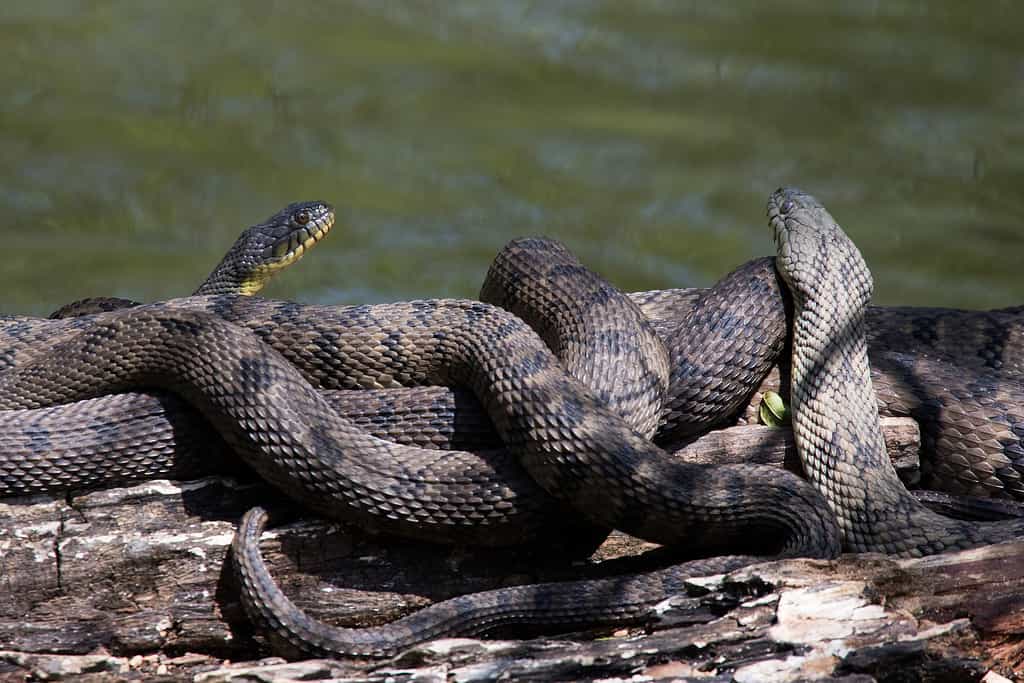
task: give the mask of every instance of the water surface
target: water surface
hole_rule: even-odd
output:
[[[113,295],[152,300],[190,293],[241,230],[295,199],[326,199],[339,207],[339,226],[312,254],[270,286],[266,295],[323,303],[351,303],[476,294],[490,258],[508,238],[543,233],[562,240],[625,290],[709,284],[740,262],[772,250],[763,210],[767,195],[781,184],[795,184],[818,195],[861,247],[875,273],[878,302],[983,307],[1024,304],[1024,40],[1024,8],[1013,2],[729,2],[458,0],[445,3],[219,1],[33,2],[7,0],[0,11],[0,151],[1,313],[43,313],[83,295]]]

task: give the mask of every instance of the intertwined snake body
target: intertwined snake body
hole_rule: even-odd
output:
[[[489,543],[516,542],[550,524],[552,498],[574,509],[592,522],[660,542],[690,542],[726,548],[748,547],[743,537],[752,533],[768,547],[817,554],[832,552],[831,527],[816,510],[819,498],[792,474],[745,466],[710,468],[673,461],[571,377],[527,324],[507,311],[475,301],[441,300],[343,308],[313,307],[255,301],[249,297],[213,297],[147,306],[80,319],[50,321],[18,320],[7,327],[13,367],[0,377],[2,408],[36,408],[138,386],[163,387],[187,397],[206,414],[229,443],[263,477],[318,511],[377,529],[422,538]],[[513,478],[514,461],[405,447],[370,437],[336,414],[291,363],[308,368],[307,375],[324,387],[344,381],[357,385],[460,384],[473,389],[505,442],[531,477]],[[66,336],[66,340],[42,355],[39,350]],[[260,338],[286,353],[286,358],[259,342]],[[239,321],[251,331],[239,330],[225,320]],[[512,490],[518,480],[533,491]],[[548,496],[534,495],[538,483]]]
[[[678,334],[692,328],[711,339],[725,326],[762,356],[733,365],[738,390],[722,391],[735,377],[701,366],[706,350],[731,353],[723,346],[673,344],[667,408],[659,411],[657,395],[665,393],[664,364],[636,306],[596,280],[584,302],[614,325],[569,322],[569,334],[544,330],[543,342],[516,317],[478,302],[438,301],[351,308],[306,307],[234,297],[196,298],[65,322],[7,319],[4,360],[11,368],[0,380],[6,408],[32,408],[134,386],[164,387],[185,395],[214,421],[230,445],[271,482],[321,512],[383,530],[441,540],[512,542],[547,524],[558,504],[571,507],[596,524],[618,527],[656,541],[736,549],[754,537],[753,550],[829,556],[838,550],[834,527],[821,515],[820,498],[791,476],[747,467],[702,468],[670,461],[646,439],[661,418],[677,436],[699,430],[686,420],[710,425],[735,410],[750,393],[747,376],[765,372],[779,346],[754,314],[737,327],[728,283],[758,282],[771,292],[772,280],[770,260],[748,265],[684,312],[673,326]],[[610,603],[611,615],[579,596],[594,586],[582,583],[563,600],[560,587],[520,588],[514,600],[501,593],[434,610],[356,644],[295,615],[270,581],[254,547],[263,519],[257,510],[246,517],[235,550],[254,613],[294,644],[319,652],[379,654],[448,630],[443,621],[471,634],[508,620],[537,619],[560,623],[636,618],[659,594],[678,589],[686,575],[736,566],[750,558],[731,558],[613,582],[623,601]],[[407,449],[371,438],[337,415],[308,380],[322,387],[462,383],[473,388],[501,436],[520,456],[531,478],[505,459]],[[565,351],[586,337],[615,352],[629,372],[594,395],[565,374],[547,346]],[[548,250],[535,265],[554,287],[539,297],[541,318],[576,310],[586,270],[556,249],[525,241],[511,246],[525,254],[542,247]],[[539,300],[517,268],[502,272],[501,259],[491,271],[506,281],[493,286],[513,307]],[[940,542],[952,547],[1017,533],[1006,524],[972,536],[977,525],[942,526]],[[60,466],[46,460],[15,465],[11,481],[46,479]],[[597,370],[590,347],[578,354],[580,375],[607,376],[608,368]],[[894,548],[899,552],[932,552],[940,546],[932,541]],[[485,617],[466,615],[466,608],[488,604]],[[700,407],[718,401],[724,406],[702,414]],[[640,298],[653,311],[658,296]],[[367,645],[388,634],[387,646]],[[226,319],[250,329],[240,334]],[[264,347],[257,339],[268,342],[286,357]],[[117,398],[94,399],[115,407]],[[304,368],[304,378],[286,360]]]
[[[846,545],[851,550],[883,550],[905,555],[928,554],[1024,534],[1024,520],[984,525],[951,520],[926,511],[902,487],[885,452],[868,362],[864,315],[871,292],[871,275],[854,245],[816,200],[796,190],[781,190],[772,196],[767,209],[778,248],[778,268],[795,296],[792,366],[794,427],[800,456],[810,480],[822,491],[840,522]],[[241,582],[246,609],[278,646],[312,655],[386,656],[419,641],[443,635],[479,633],[508,622],[541,624],[616,623],[635,621],[661,597],[683,588],[685,578],[701,571],[725,571],[750,559],[731,557],[711,561],[715,568],[699,563],[614,580],[524,586],[459,597],[439,604],[386,626],[369,629],[338,629],[315,621],[296,608],[274,584],[258,552],[258,538],[267,516],[259,507],[247,513],[233,542],[233,557]]]
[[[806,475],[826,497],[842,528],[845,548],[856,551],[877,551],[913,557],[1024,536],[1024,520],[978,523],[946,518],[925,508],[901,484],[886,453],[871,378],[864,316],[873,290],[872,276],[858,249],[818,200],[798,190],[782,189],[773,194],[768,205],[769,220],[777,246],[777,267],[794,298],[791,383],[794,437]]]
[[[910,415],[921,423],[926,484],[959,493],[1024,498],[1024,419],[1014,407],[1024,404],[1024,393],[1013,360],[1021,351],[1016,340],[1024,324],[1019,313],[954,311],[937,309],[868,308],[872,378],[883,414]],[[217,442],[200,416],[175,396],[131,393],[38,410],[0,412],[0,496],[107,485],[148,478],[198,475],[210,467],[209,451]],[[654,325],[669,351],[671,374],[658,440],[666,443],[726,421],[742,407],[778,355],[785,338],[786,313],[771,259],[759,259],[737,269],[710,290],[669,290],[631,295]],[[352,307],[319,307],[226,296],[174,300],[165,305],[214,312],[250,329],[289,358],[316,387],[335,389],[386,389],[325,394],[333,408],[376,436],[415,445],[448,448],[495,448],[499,443],[488,418],[471,394],[438,387],[399,388],[401,384],[432,383],[440,378],[373,371],[333,356],[340,330],[357,324]],[[90,318],[52,323],[11,316],[0,320],[0,367],[16,366],[92,323]],[[953,344],[957,331],[969,337],[954,365],[931,358]],[[893,353],[884,340],[902,338],[906,354]],[[403,313],[396,307],[394,326],[400,329]],[[379,307],[381,317],[392,315]]]

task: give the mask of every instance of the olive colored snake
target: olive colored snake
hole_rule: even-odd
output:
[[[907,556],[919,556],[1024,536],[1024,519],[979,523],[945,518],[923,507],[901,484],[886,453],[871,379],[864,317],[873,289],[872,276],[857,247],[818,201],[799,190],[783,189],[773,194],[768,204],[769,221],[777,247],[776,265],[794,299],[791,384],[794,438],[806,476],[825,495],[841,526],[845,547],[854,551],[878,551]]]
[[[513,243],[520,255],[541,254],[537,275],[553,275],[540,296],[542,316],[566,317],[581,302],[604,312],[627,311],[631,323],[614,316],[606,329],[569,318],[562,332],[542,330],[543,341],[516,317],[477,302],[441,301],[345,308],[308,307],[228,296],[188,299],[70,321],[6,320],[2,326],[10,342],[0,359],[12,368],[0,380],[6,408],[19,408],[58,423],[57,409],[39,407],[132,387],[162,387],[184,395],[210,417],[229,445],[273,484],[321,512],[381,530],[441,540],[514,543],[549,525],[565,505],[597,524],[618,527],[657,542],[698,544],[709,549],[828,556],[837,550],[832,521],[821,518],[820,498],[789,474],[739,466],[710,469],[672,461],[644,439],[662,419],[664,434],[682,438],[726,419],[744,404],[780,349],[784,335],[772,335],[759,308],[737,314],[732,300],[752,282],[770,292],[775,285],[770,261],[753,262],[710,291],[671,324],[689,341],[670,344],[671,378],[654,372],[649,349],[635,346],[646,321],[625,298],[594,280],[586,296],[581,295],[585,269],[542,242]],[[464,384],[473,389],[504,442],[520,456],[531,478],[506,457],[404,448],[370,438],[337,414],[307,380],[322,388],[395,387],[399,385]],[[236,560],[249,577],[244,583],[255,615],[284,633],[282,599],[260,566],[254,544],[263,516],[248,514],[236,547]],[[592,394],[566,375],[547,347],[565,350],[581,339],[599,339],[629,369]],[[60,475],[76,468],[46,460],[0,465],[0,482],[41,482],[33,490],[77,485]],[[294,644],[322,652],[378,654],[425,637],[418,627],[386,648],[310,645],[310,634],[294,635]],[[684,577],[746,562],[750,558],[729,558],[706,565],[673,568],[657,579],[672,591]],[[511,306],[537,300],[536,292],[516,298],[534,279],[520,277],[516,266],[492,290],[510,294]],[[620,610],[631,621],[654,599],[650,577],[637,577],[635,595],[621,582],[635,607]],[[95,416],[97,405],[122,411],[121,400],[139,409],[141,394],[77,404],[78,417]],[[569,601],[581,609],[559,612],[565,623],[606,618],[578,595]],[[758,360],[735,363],[739,353],[720,341],[724,329],[755,352]],[[538,618],[543,609],[509,609],[486,623]],[[580,352],[577,379],[585,379],[599,353]],[[154,425],[171,399],[158,399],[145,416]],[[472,617],[457,617],[467,633],[486,628]],[[266,341],[304,371],[305,377],[257,340]],[[548,605],[553,588],[536,592],[535,603]],[[94,484],[111,473],[94,464],[91,469]],[[59,450],[40,446],[37,431],[31,455]],[[219,319],[234,321],[256,335],[246,334]],[[634,415],[637,434],[620,420]],[[667,383],[667,408],[656,408]],[[153,473],[144,463],[135,474]],[[721,354],[704,361],[707,350]],[[609,366],[593,374],[607,377]],[[116,367],[101,367],[117,357]]]
[[[925,510],[901,485],[887,456],[881,434],[868,360],[864,316],[871,291],[871,275],[853,244],[816,200],[796,190],[780,190],[769,200],[768,213],[778,249],[778,268],[795,296],[795,314],[792,362],[794,427],[800,458],[811,481],[823,492],[840,521],[846,547],[853,550],[880,550],[916,556],[1024,535],[1024,519],[984,524],[947,519]],[[656,572],[606,580],[523,586],[458,597],[432,606],[386,626],[364,629],[341,629],[322,624],[302,613],[274,584],[258,551],[258,542],[267,514],[257,507],[246,514],[234,540],[231,554],[241,581],[244,607],[280,651],[320,656],[387,656],[418,642],[444,635],[474,635],[511,622],[569,627],[583,623],[634,623],[644,617],[658,600],[684,589],[686,578],[700,572],[727,571],[750,560],[732,557],[680,565]]]

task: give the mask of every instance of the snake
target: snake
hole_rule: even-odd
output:
[[[291,203],[264,221],[246,228],[195,291],[194,295],[236,294],[251,295],[261,290],[273,276],[293,264],[328,234],[335,222],[335,213],[332,206],[321,200]],[[116,297],[93,297],[74,301],[55,310],[49,317],[55,319],[81,316],[140,305],[137,301]]]
[[[857,246],[816,198],[795,188],[782,188],[772,195],[768,204],[769,221],[777,249],[776,267],[793,297],[794,311],[791,368],[792,422],[797,451],[807,478],[825,496],[840,525],[845,548],[857,552],[883,552],[900,556],[921,556],[1024,536],[1024,519],[982,523],[946,518],[924,507],[901,483],[888,457],[880,425],[867,348],[865,315],[873,290],[873,278]]]
[[[258,311],[263,304],[257,301],[249,302],[241,302],[238,298],[224,297],[214,297],[201,300],[197,303],[196,301],[184,304],[185,309],[190,305],[203,305],[221,317],[234,318],[245,321],[246,317],[244,313],[239,315],[240,311],[245,312],[248,306],[251,306]],[[448,303],[428,302],[414,302],[419,308],[419,315],[410,315],[407,311],[404,315],[394,315],[395,311],[389,311],[381,316],[385,318],[395,317],[402,320],[416,324],[427,326],[428,318],[430,323],[437,322],[444,323],[443,316],[435,316],[437,310],[445,308]],[[13,329],[17,330],[16,335],[21,342],[29,342],[29,347],[32,347],[31,343],[33,335],[37,335],[35,340],[40,341],[39,335],[54,334],[58,337],[60,336],[60,328],[37,328],[36,326],[25,321],[15,321],[13,324]],[[170,312],[157,307],[151,307],[150,310],[139,312],[147,315],[166,316],[171,316],[171,319],[165,318],[160,319],[159,327],[166,332],[170,327],[176,327],[181,321],[174,320]],[[94,387],[85,387],[86,381],[82,377],[82,386],[78,387],[78,393],[73,392],[67,393],[58,393],[59,398],[52,398],[46,400],[69,400],[68,396],[79,396],[97,392],[102,393],[103,389],[98,389]],[[294,317],[295,307],[287,304],[276,305],[276,314],[277,318],[273,322],[288,322],[289,318]],[[205,325],[200,315],[200,320],[189,320],[185,326],[189,331],[185,336],[195,336],[198,334],[196,330],[203,330]],[[648,527],[654,526],[655,530],[653,534],[649,538],[666,539],[671,539],[674,537],[670,531],[663,534],[657,530],[657,525],[647,521]],[[116,325],[114,320],[108,323],[103,322],[102,316],[98,318],[101,324],[101,328],[109,330],[113,327],[119,329],[126,324],[125,321],[118,321]],[[368,375],[364,371],[364,375],[356,375],[365,378],[371,378],[369,384],[383,384],[382,377],[378,376],[372,380],[374,376],[372,372]],[[62,347],[57,355],[61,357],[75,357],[74,347],[72,346],[71,350]],[[320,339],[322,341],[329,325],[325,325],[314,338]],[[396,335],[389,334],[387,338],[392,340],[389,350],[395,352],[394,340],[400,338]],[[27,399],[28,394],[33,392],[26,390],[25,396],[28,404],[34,406],[39,404],[38,400]],[[625,514],[625,517],[645,517],[649,514],[646,512]],[[142,324],[134,316],[129,318],[127,324],[130,326]],[[355,310],[359,311],[356,317],[367,313],[370,309],[363,307],[357,307]],[[602,519],[599,517],[603,523],[613,523],[608,520],[615,520],[606,516]],[[477,306],[475,303],[462,302],[464,307]],[[640,520],[639,525],[632,528],[644,529],[644,521]],[[261,316],[250,314],[250,323]],[[118,386],[118,382],[125,381],[119,379],[111,380],[114,386]],[[101,343],[94,340],[92,346],[102,347]],[[298,385],[302,382],[293,377],[288,381],[293,381]],[[259,329],[263,329],[265,322],[259,322],[257,326]],[[312,355],[319,358],[322,362],[325,357],[314,353]],[[313,311],[318,314],[322,314],[326,312],[325,310]],[[106,333],[99,333],[102,339],[106,339]],[[339,341],[336,333],[333,342],[335,344]],[[82,328],[73,326],[67,329],[73,330]],[[311,403],[316,403],[316,401],[307,395]],[[478,309],[475,314],[482,313],[483,309]],[[549,425],[545,431],[555,429]],[[92,330],[89,334],[97,334],[96,330]],[[95,324],[96,320],[88,322],[91,325]],[[226,329],[222,331],[225,335],[229,334]],[[79,339],[77,343],[85,343],[89,346],[88,342],[82,342]],[[394,377],[389,377],[388,381],[394,381]],[[424,381],[423,377],[415,381]],[[556,429],[559,431],[564,427],[561,426]],[[32,376],[32,371],[30,370],[28,375]],[[778,525],[778,520],[775,520],[774,524]],[[453,329],[455,328],[444,327],[444,329]],[[322,405],[316,407],[322,410]],[[680,538],[677,534],[674,538],[678,539]],[[354,313],[350,309],[347,313]],[[264,314],[263,321],[267,320]],[[336,484],[336,481],[332,481],[331,484]],[[331,316],[319,316],[329,318]],[[34,386],[31,383],[26,386]],[[266,310],[261,311],[266,314]],[[45,360],[41,362],[45,365]],[[280,368],[275,367],[275,371]],[[236,415],[228,417],[238,417]],[[638,507],[643,507],[643,503]],[[523,332],[524,336],[528,333]],[[385,347],[389,346],[386,342]],[[635,522],[626,522],[632,524]]]
[[[887,415],[910,415],[921,424],[924,485],[956,493],[1017,498],[1024,497],[1024,421],[1014,408],[1024,403],[1024,394],[1007,360],[998,371],[988,359],[1012,359],[1021,319],[1013,313],[870,307],[867,312],[872,375],[880,410]],[[0,496],[102,486],[150,478],[197,476],[224,459],[209,458],[210,449],[227,452],[200,414],[172,394],[132,393],[46,409],[0,413]],[[656,439],[664,445],[731,421],[748,403],[756,385],[776,361],[785,341],[786,308],[772,258],[745,263],[708,290],[667,290],[630,294],[668,349],[671,375]],[[334,408],[377,437],[430,448],[497,449],[501,444],[488,417],[470,391],[432,386],[434,378],[363,372],[332,357],[338,329],[352,325],[352,308],[314,307],[252,298],[243,304],[230,295],[173,300],[165,305],[208,310],[251,329],[284,354],[321,390]],[[89,317],[54,327],[33,319],[10,317],[0,320],[0,367],[13,367],[65,335],[89,325]],[[977,344],[965,347],[956,366],[927,359],[959,329],[949,321],[959,320]],[[915,329],[903,342],[908,353],[898,354],[881,344]],[[1002,330],[987,344],[978,330]],[[287,323],[287,332],[275,329],[277,322]]]
[[[630,294],[669,348],[672,374],[658,436],[660,443],[669,444],[725,423],[750,396],[749,383],[783,347],[786,314],[772,265],[764,258],[742,266],[710,290],[663,290]],[[102,485],[161,476],[191,476],[216,463],[195,449],[217,444],[201,418],[174,397],[142,394],[78,407],[70,422],[60,409],[0,416],[8,452],[20,461],[37,457],[46,435],[48,464],[36,463],[32,470],[51,476],[18,477],[21,466],[0,455],[0,495]],[[979,389],[959,396],[947,389],[964,383],[933,381],[937,373],[906,368],[908,355],[897,361],[888,356],[873,364],[882,413],[912,416],[922,424],[925,452],[935,456],[921,462],[926,486],[962,494],[1024,497],[1024,453],[1015,416],[990,404],[984,410],[988,425],[977,424],[977,394],[992,391],[987,383],[978,382]],[[470,394],[418,387],[414,391],[376,394],[327,393],[324,398],[378,437],[419,445],[468,448],[500,446],[492,426]],[[294,262],[328,232],[334,221],[333,209],[322,202],[295,203],[245,231],[195,293],[254,293],[275,273]],[[973,334],[959,349],[956,360],[997,368],[1014,368],[1020,327],[1008,314],[953,311],[946,309],[873,309],[874,347],[888,347],[913,339],[930,352],[951,352],[949,340]],[[51,316],[57,318],[135,305],[131,300],[86,299],[63,307]],[[19,422],[33,425],[31,437],[16,428]],[[83,433],[90,436],[70,442],[65,436]],[[1014,405],[1011,384],[1004,402]],[[502,288],[493,286],[489,295],[497,297]],[[905,377],[914,377],[913,386],[903,386]],[[733,303],[740,297],[747,303],[741,308]],[[529,319],[537,327],[541,316]]]
[[[734,571],[759,559],[746,556],[725,556],[685,562],[654,571],[604,578],[522,585],[462,595],[430,605],[390,623],[375,627],[345,628],[328,625],[305,614],[274,583],[257,546],[269,513],[257,506],[245,514],[232,542],[231,560],[240,584],[243,607],[254,624],[267,638],[274,652],[284,657],[388,658],[420,643],[442,637],[482,635],[502,627],[528,625],[551,631],[567,632],[573,629],[640,624],[652,617],[652,607],[667,597],[686,593],[692,578]]]
[[[251,331],[227,321],[229,306],[241,311],[255,305],[251,296],[213,299],[217,314],[153,304],[81,318],[26,323],[19,336],[37,356],[0,374],[0,409],[39,408],[142,386],[174,391],[199,408],[237,454],[265,480],[314,511],[377,531],[431,540],[488,543],[520,537],[532,525],[553,525],[547,498],[510,493],[505,463],[463,459],[458,454],[405,447],[371,437],[337,415],[288,359]],[[712,468],[673,460],[567,373],[551,351],[526,323],[508,311],[476,301],[436,300],[349,308],[328,317],[326,308],[317,312],[321,337],[333,340],[329,347],[297,343],[288,346],[322,354],[341,370],[336,376],[391,380],[397,372],[422,381],[464,384],[477,394],[501,437],[533,481],[563,508],[571,508],[590,522],[661,543],[691,543],[717,548],[748,547],[742,539],[751,535],[776,552],[830,556],[838,550],[833,522],[824,512],[822,497],[793,473],[768,467],[737,465]],[[280,316],[271,318],[273,336],[308,335],[309,327],[290,327],[285,303]],[[60,328],[78,330],[43,353],[36,348],[42,334],[60,338]]]
[[[872,290],[870,272],[853,243],[815,198],[794,189],[779,189],[768,201],[768,217],[777,248],[777,268],[793,297],[794,310],[791,358],[793,427],[800,459],[808,478],[823,495],[839,521],[844,547],[855,552],[882,551],[904,556],[918,556],[1008,539],[1024,534],[1024,519],[984,523],[968,522],[942,517],[924,508],[901,484],[885,451],[869,366],[864,318]],[[339,628],[314,620],[294,605],[276,586],[259,552],[259,538],[268,516],[259,506],[246,513],[232,542],[232,561],[240,582],[243,605],[252,620],[265,632],[276,651],[311,656],[388,657],[412,645],[441,636],[483,634],[503,625],[564,626],[637,623],[663,598],[685,589],[685,580],[701,570],[730,570],[751,561],[747,558],[728,557],[677,565],[654,572],[609,579],[520,586],[461,596],[440,602],[385,626],[356,629]]]

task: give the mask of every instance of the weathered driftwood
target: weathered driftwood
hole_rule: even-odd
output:
[[[74,496],[0,502],[0,676],[118,675],[161,674],[182,678],[202,673],[205,680],[331,676],[375,680],[431,679],[478,680],[497,676],[555,680],[642,675],[719,680],[773,680],[783,676],[860,674],[882,678],[899,666],[971,681],[993,667],[1007,674],[1024,660],[1024,542],[917,561],[896,561],[879,557],[849,557],[834,563],[795,561],[771,564],[696,583],[693,593],[667,602],[650,634],[628,630],[606,639],[582,636],[524,641],[449,641],[428,645],[385,663],[321,662],[263,665],[257,675],[252,665],[224,667],[224,660],[253,660],[262,653],[238,604],[235,583],[223,560],[237,520],[248,505],[280,501],[280,496],[259,483],[212,478],[184,483],[159,482]],[[339,524],[299,521],[268,534],[263,545],[270,567],[284,589],[305,609],[325,621],[352,626],[380,623],[451,595],[529,581],[568,579],[608,571],[640,568],[645,563],[612,558],[639,554],[652,546],[615,534],[596,554],[603,562],[569,560],[550,549],[470,550],[372,538]]]
[[[752,424],[740,427],[711,431],[676,451],[677,455],[687,461],[706,464],[753,463],[783,466],[795,472],[801,471],[791,430],[787,427],[776,428]],[[911,486],[920,481],[920,465],[919,456],[921,440],[919,427],[916,421],[910,418],[882,418],[882,425],[887,448],[895,468],[906,485]]]

